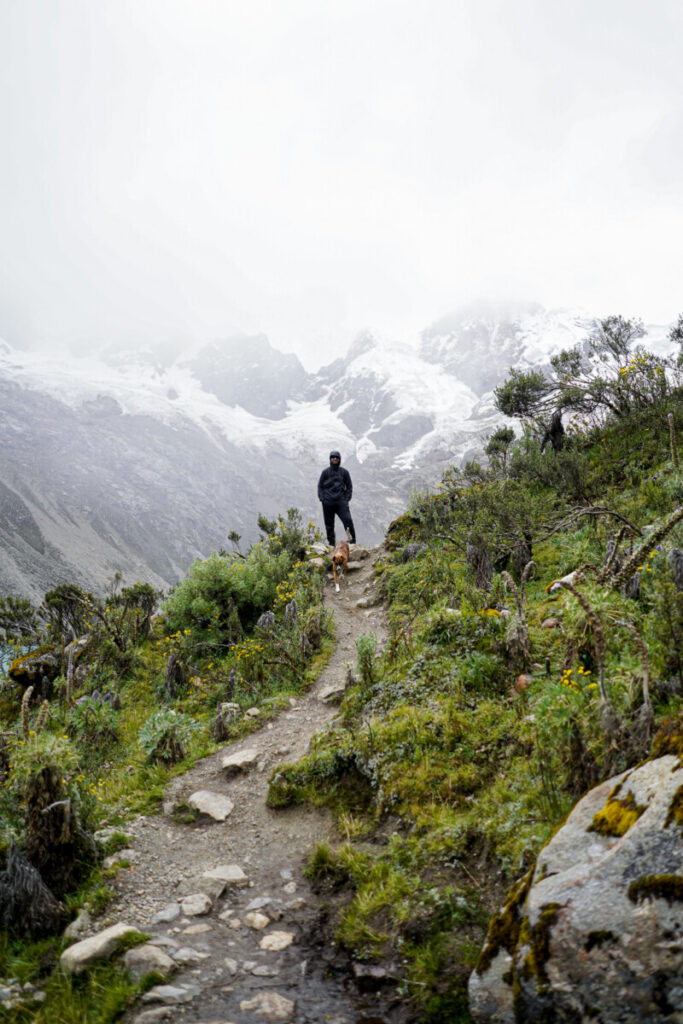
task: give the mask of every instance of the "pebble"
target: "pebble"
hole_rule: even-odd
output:
[[[223,794],[207,791],[197,791],[190,796],[187,802],[189,807],[207,815],[218,821],[224,821],[231,813],[234,808],[234,803],[228,797]]]
[[[180,914],[180,906],[176,903],[171,903],[155,914],[151,919],[151,924],[170,922],[176,919]]]
[[[144,1011],[134,1018],[134,1024],[155,1024],[160,1021],[168,1021],[172,1020],[170,1007],[163,1006]]]
[[[282,931],[275,931],[263,937],[259,943],[260,949],[271,951],[281,951],[291,945],[295,937],[293,933]]]
[[[187,964],[194,963],[198,963],[209,957],[209,954],[201,952],[190,947],[185,947],[173,952],[173,957],[177,962]]]
[[[189,917],[206,914],[211,910],[212,904],[211,900],[207,894],[203,893],[197,893],[184,898],[181,905],[182,912]]]
[[[132,863],[138,860],[139,855],[134,849],[123,849],[108,857],[104,861],[102,867],[106,870],[119,865],[122,861],[126,861]]]
[[[201,892],[207,894],[214,901],[220,898],[223,894],[227,885],[226,881],[215,877],[197,876],[192,877],[181,881],[178,891],[179,898]]]
[[[179,947],[179,943],[175,940],[166,936],[153,936],[148,940],[151,945],[154,945],[174,949]]]
[[[268,1021],[286,1020],[291,1018],[295,1008],[295,1002],[273,991],[265,991],[257,994],[253,999],[240,1001],[240,1008],[241,1012],[253,1012],[258,1016],[265,1017]]]
[[[245,909],[246,912],[257,910],[259,910],[266,906],[271,902],[271,898],[267,896],[255,898],[249,902]]]
[[[167,1005],[175,1005],[190,1002],[200,994],[200,989],[195,986],[185,986],[162,985],[154,987],[142,995],[141,1000],[143,1003],[162,1002]]]
[[[270,924],[270,920],[266,915],[256,912],[246,914],[243,920],[246,926],[254,930],[262,930]]]
[[[182,934],[193,935],[205,933],[210,931],[213,929],[209,924],[203,923],[199,924],[191,925],[182,930]]]
[[[245,772],[254,767],[258,759],[258,750],[255,748],[247,748],[245,749],[225,756],[222,760],[222,767],[228,774],[233,773]]]
[[[298,897],[294,899],[289,901],[285,905],[285,910],[297,910],[305,905],[305,901],[302,897]]]
[[[203,877],[209,879],[217,879],[234,888],[240,888],[247,887],[249,883],[247,876],[239,865],[233,864],[223,864],[203,873]]]
[[[257,977],[276,977],[279,973],[279,969],[275,967],[266,965],[260,965],[255,967],[254,967],[251,973]]]
[[[153,972],[160,975],[164,979],[168,978],[174,971],[175,967],[174,961],[164,952],[152,944],[149,943],[130,949],[125,953],[124,962],[126,968],[135,982],[139,982],[144,976]]]

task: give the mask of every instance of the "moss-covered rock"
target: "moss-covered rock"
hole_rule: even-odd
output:
[[[611,794],[603,808],[595,814],[589,830],[604,836],[620,837],[625,835],[642,814],[646,808],[636,803],[633,794],[630,790],[623,799]]]
[[[492,920],[486,943],[469,986],[471,1014],[478,1024],[506,1024],[599,1019],[605,1024],[653,1024],[667,1018],[662,1011],[676,1007],[683,968],[683,947],[669,939],[680,932],[683,895],[683,788],[678,751],[673,751],[606,782],[586,794],[540,854],[531,878],[515,885],[502,909]]]
[[[51,682],[59,673],[61,665],[61,654],[58,648],[51,646],[42,646],[27,654],[13,660],[8,671],[9,677],[15,682],[25,687],[39,685],[44,678]]]

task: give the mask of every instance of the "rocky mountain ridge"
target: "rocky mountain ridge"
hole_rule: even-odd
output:
[[[356,485],[353,510],[360,540],[375,544],[390,521],[404,509],[411,489],[435,486],[445,465],[480,455],[485,437],[502,421],[493,404],[492,388],[505,377],[510,366],[543,366],[553,352],[585,339],[596,321],[579,313],[527,307],[470,309],[438,322],[423,333],[418,347],[380,339],[368,332],[359,335],[347,354],[312,374],[294,356],[277,352],[264,335],[235,337],[184,353],[172,348],[123,353],[105,349],[80,358],[18,351],[0,342],[0,592],[38,597],[48,588],[68,579],[99,588],[118,570],[129,580],[143,578],[165,589],[183,575],[192,560],[224,546],[231,530],[255,540],[258,512],[271,516],[294,506],[322,526],[315,485],[331,448],[339,448]]]

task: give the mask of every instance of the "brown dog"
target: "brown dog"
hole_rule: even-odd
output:
[[[347,569],[350,550],[348,541],[341,541],[337,543],[331,558],[336,593],[340,591],[339,580],[344,574]]]

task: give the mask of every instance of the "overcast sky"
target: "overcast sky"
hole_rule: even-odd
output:
[[[602,314],[621,312],[662,324],[683,310],[683,4],[678,0],[407,0],[0,0],[0,336],[15,345],[214,339],[240,330],[266,332],[275,346],[297,352],[314,368],[343,352],[361,327],[408,340],[449,310],[479,297],[528,299]]]

